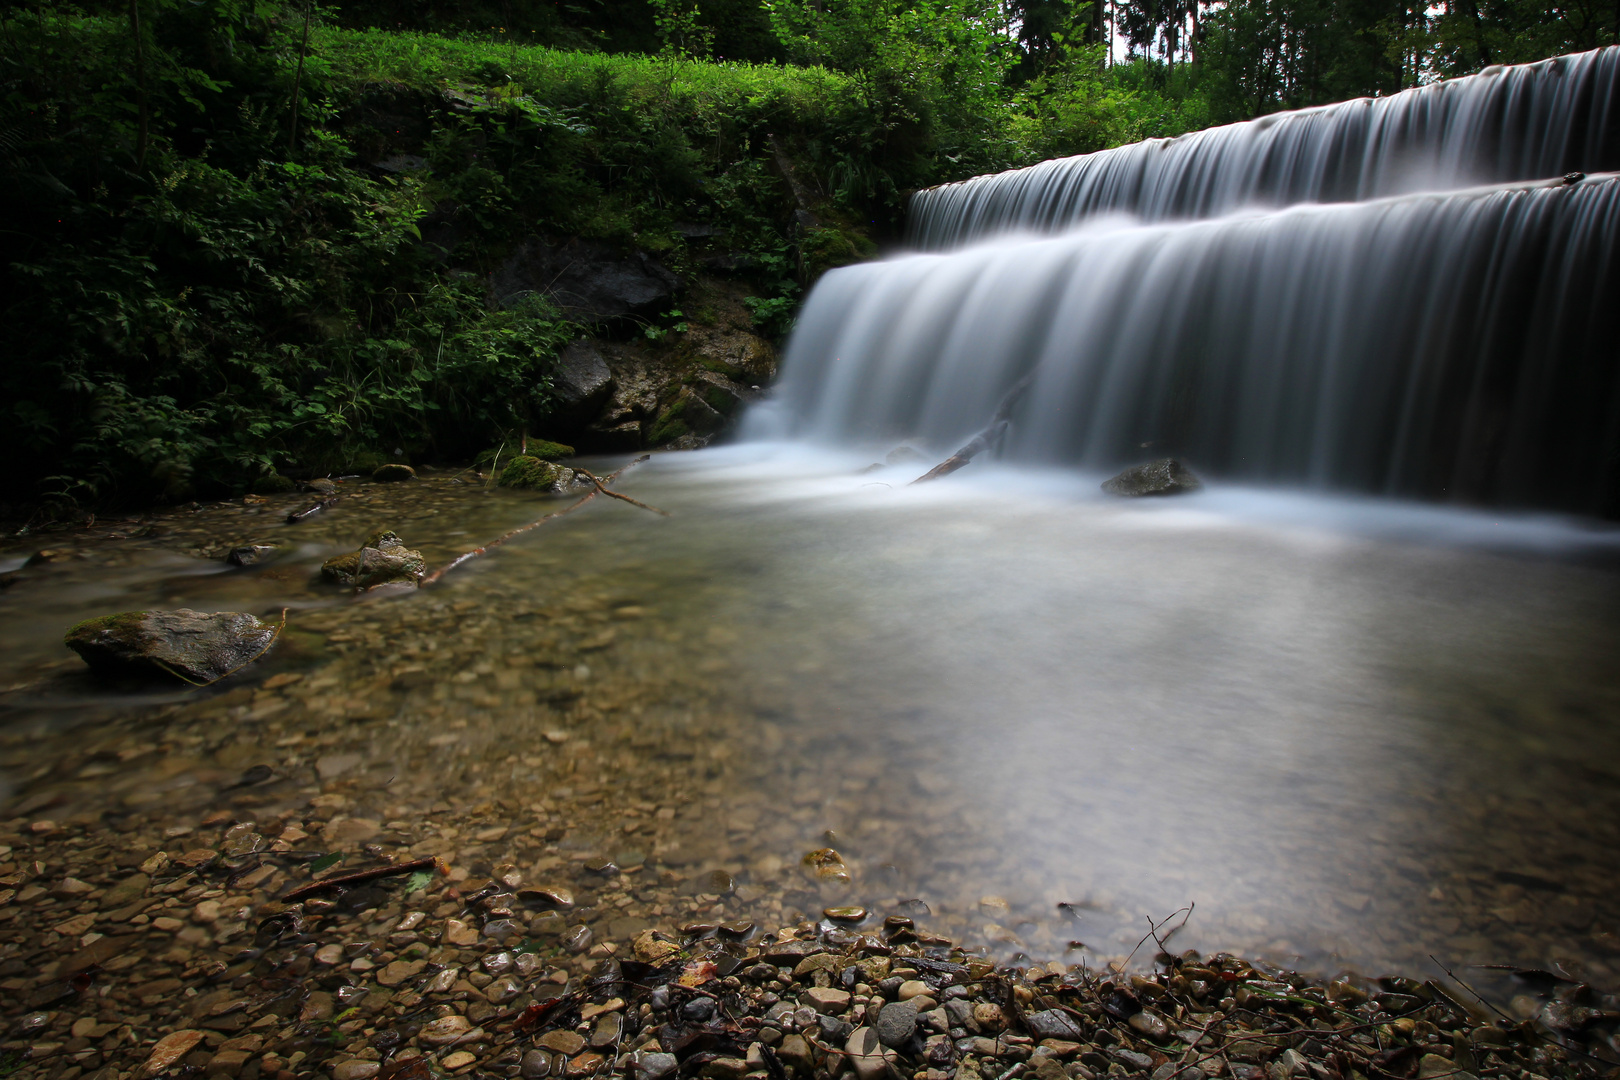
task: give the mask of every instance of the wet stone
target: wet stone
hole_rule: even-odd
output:
[[[433,1046],[443,1046],[452,1045],[465,1039],[474,1029],[473,1023],[463,1016],[451,1015],[434,1020],[423,1026],[419,1036],[423,1043]]]
[[[916,1031],[918,1015],[914,1005],[909,1002],[893,1002],[883,1006],[874,1025],[879,1039],[887,1047],[899,1047],[909,1042]]]
[[[639,1052],[635,1056],[632,1068],[635,1080],[662,1080],[674,1074],[678,1066],[678,1059],[672,1054]]]
[[[520,1075],[526,1080],[541,1080],[549,1075],[551,1070],[551,1054],[539,1049],[530,1049],[524,1053],[520,1063]]]
[[[543,1035],[537,1042],[540,1047],[569,1056],[576,1054],[586,1046],[586,1040],[575,1032],[563,1030],[554,1030]]]

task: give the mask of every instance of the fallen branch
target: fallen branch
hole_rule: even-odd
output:
[[[611,483],[629,469],[648,460],[651,455],[642,455],[600,480],[592,477],[595,487],[575,502],[561,510],[546,515],[534,521],[518,527],[488,543],[458,556],[422,579],[419,587],[426,588],[435,584],[448,573],[467,562],[483,555],[516,537],[549,521],[566,515],[586,504],[602,493],[615,494],[607,491],[605,485]]]
[[[1033,381],[1036,373],[1032,370],[1011,387],[1001,400],[988,425],[976,434],[950,457],[911,483],[918,484],[948,475],[969,464],[974,457],[987,450],[999,446],[1010,426],[1011,412]]]
[[[338,501],[339,496],[332,496],[321,500],[312,506],[301,511],[295,511],[288,514],[286,520],[290,524],[302,521],[310,517]]]
[[[422,870],[437,869],[438,863],[434,856],[408,862],[332,876],[312,882],[291,891],[280,898],[282,903],[291,903],[336,888],[341,888],[364,883],[386,877],[411,873]]]
[[[602,479],[585,469],[576,468],[572,471],[584,476],[592,482],[600,493],[623,501],[662,516],[669,516],[669,512],[656,508],[625,495],[612,491],[605,487]]]

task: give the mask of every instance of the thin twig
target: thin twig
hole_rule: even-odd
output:
[[[444,575],[469,561],[483,555],[516,537],[547,522],[570,513],[592,500],[605,489],[604,485],[613,481],[632,467],[649,460],[650,455],[643,455],[635,459],[598,482],[596,488],[565,508],[518,527],[488,543],[458,556],[421,580],[420,587],[427,588],[437,583]]]
[[[363,883],[385,877],[399,875],[427,869],[438,869],[437,857],[427,857],[406,863],[396,864],[327,877],[307,884],[291,891],[280,898],[282,903],[290,903],[330,889]]]
[[[626,502],[662,516],[670,516],[669,512],[656,508],[625,495],[610,490],[605,487],[602,480],[589,471],[581,468],[573,468],[575,472],[583,475],[592,482],[601,493]]]
[[[1429,958],[1449,977],[1476,999],[1503,1019],[1513,1023],[1513,1019],[1503,1012],[1496,1006],[1484,998],[1467,983],[1457,976],[1444,964],[1439,961],[1433,954],[1429,954]]]

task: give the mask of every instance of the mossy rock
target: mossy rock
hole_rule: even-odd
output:
[[[92,669],[101,674],[206,683],[216,680],[259,657],[276,637],[276,629],[245,612],[203,613],[184,608],[171,611],[146,611],[111,614],[81,622],[68,630],[63,643],[79,654]]]
[[[294,480],[279,474],[273,474],[256,479],[250,486],[251,493],[259,495],[276,495],[288,493],[296,490],[298,485]]]
[[[500,471],[497,481],[499,486],[523,490],[555,490],[572,480],[572,471],[533,455],[521,455],[511,459]]]
[[[419,552],[409,549],[397,534],[386,530],[373,533],[357,551],[334,557],[323,564],[322,574],[332,580],[359,588],[369,588],[385,584],[417,584],[426,568],[424,557]]]
[[[410,480],[415,478],[416,474],[413,468],[407,465],[398,463],[388,463],[378,466],[372,473],[372,480],[380,482],[393,482]]]
[[[683,418],[686,401],[678,400],[663,411],[657,418],[647,436],[647,444],[655,446],[665,444],[690,433],[691,429]]]
[[[545,440],[530,440],[527,445],[527,455],[549,461],[556,461],[575,456],[576,451],[573,446]]]

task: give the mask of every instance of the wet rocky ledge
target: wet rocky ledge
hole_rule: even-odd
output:
[[[1617,1075],[1613,1031],[1620,1000],[1549,972],[1518,972],[1522,990],[1499,1015],[1455,986],[1403,978],[1312,978],[1225,955],[1172,954],[1164,925],[1146,939],[1146,953],[1101,968],[1058,962],[1001,965],[932,931],[926,903],[900,900],[888,912],[845,905],[778,926],[742,914],[762,901],[723,870],[690,876],[588,856],[480,866],[448,863],[427,852],[451,846],[437,833],[425,842],[352,842],[411,831],[408,822],[355,823],[331,794],[267,821],[226,808],[163,830],[23,817],[0,823],[0,996],[5,1001],[0,1066],[9,1077],[59,1080],[183,1076],[422,1080],[439,1076],[750,1080],[1095,1080],[1100,1076],[1250,1080],[1528,1080]],[[558,825],[539,807],[513,824],[468,825],[473,840],[494,844],[518,828],[542,842]],[[806,854],[804,876],[837,879],[843,864],[832,848]]]

